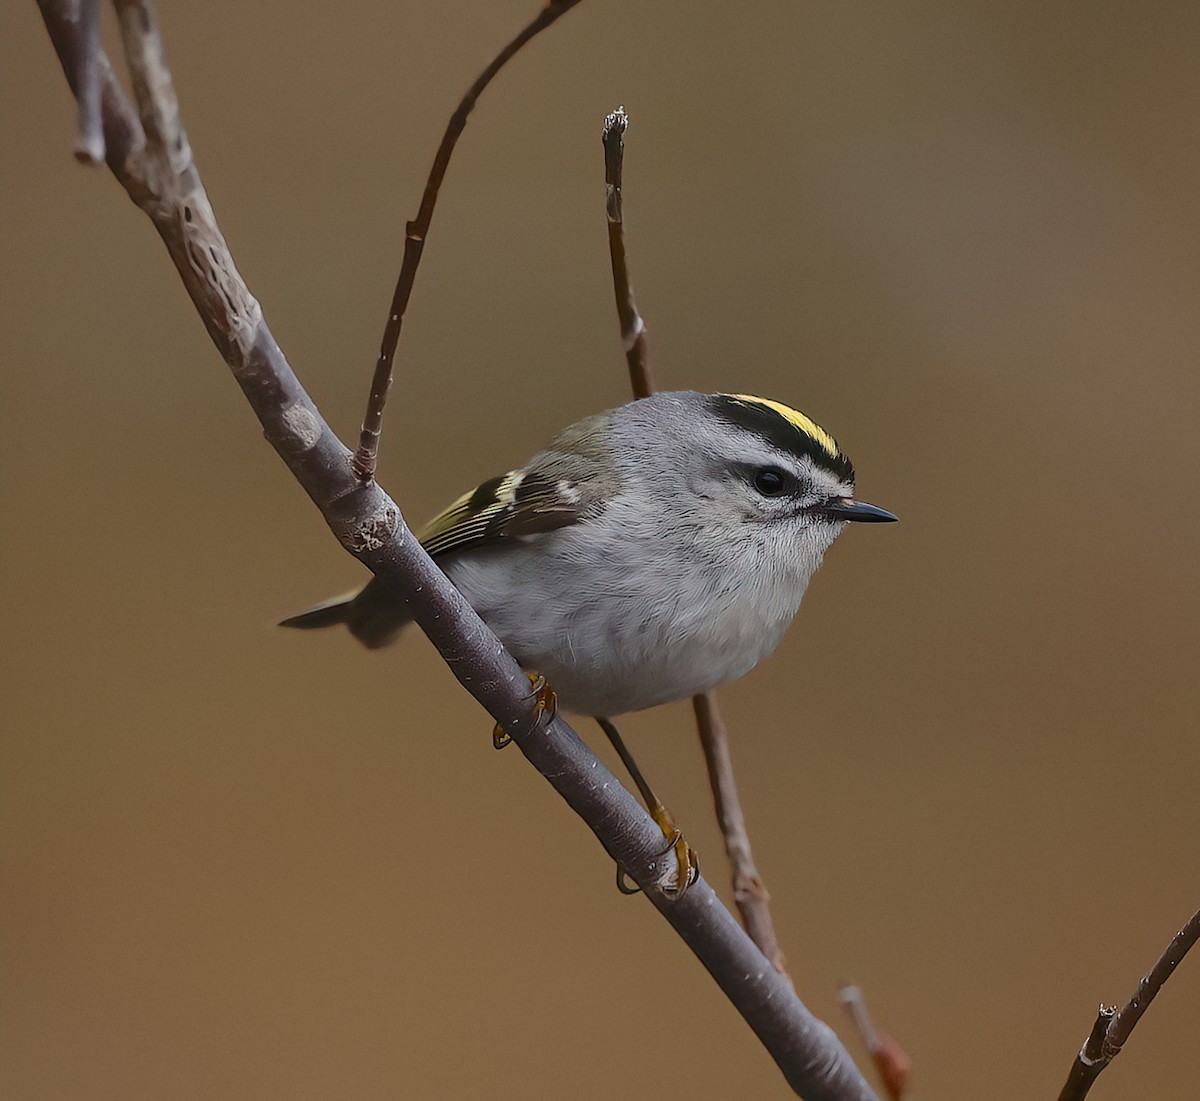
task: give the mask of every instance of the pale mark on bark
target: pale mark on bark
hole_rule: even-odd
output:
[[[285,428],[291,435],[298,449],[308,450],[315,446],[321,438],[322,430],[319,420],[307,406],[298,402],[282,409],[281,418]]]

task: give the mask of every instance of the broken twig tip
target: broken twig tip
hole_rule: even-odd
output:
[[[73,151],[76,161],[82,164],[90,166],[102,166],[105,162],[106,151],[102,136],[98,141],[81,138],[76,142]]]
[[[606,116],[601,139],[606,143],[614,132],[619,137],[624,134],[628,127],[629,119],[623,106],[619,106],[616,110]]]
[[[889,1101],[901,1101],[905,1094],[912,1067],[910,1058],[898,1042],[887,1033],[877,1029],[866,1005],[865,996],[858,985],[848,984],[839,989],[839,999],[868,1050],[883,1083]]]

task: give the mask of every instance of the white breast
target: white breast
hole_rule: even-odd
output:
[[[538,537],[538,554],[518,544],[470,551],[447,564],[447,574],[525,668],[545,675],[565,708],[578,713],[611,716],[687,697],[740,677],[774,651],[793,616],[824,547],[766,548],[741,537],[738,552],[697,539],[672,556],[651,552],[632,538],[613,538],[598,544],[595,526],[583,525]]]

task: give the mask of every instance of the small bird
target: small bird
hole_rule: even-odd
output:
[[[849,521],[895,521],[893,513],[853,499],[855,471],[831,435],[804,414],[778,402],[754,396],[680,391],[655,394],[569,425],[523,467],[491,479],[455,501],[419,533],[420,542],[536,683],[549,684],[565,709],[596,717],[623,755],[611,717],[702,693],[746,674],[776,649],[825,553]],[[392,642],[411,617],[404,603],[375,579],[355,595],[335,599],[284,621],[286,627],[312,628],[343,624],[369,648]]]
[[[855,470],[832,436],[803,413],[762,397],[684,391],[658,393],[570,425],[524,466],[484,482],[452,503],[419,533],[420,542],[524,668],[546,677],[564,707],[580,714],[611,717],[694,695],[743,676],[776,649],[823,557],[848,521],[895,521],[894,514],[853,499]],[[283,621],[284,627],[315,628],[343,623],[370,649],[391,643],[411,617],[404,603],[375,579],[355,595],[338,598]]]

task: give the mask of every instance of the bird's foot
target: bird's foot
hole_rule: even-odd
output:
[[[534,702],[534,728],[542,724],[552,721],[557,714],[558,705],[556,694],[542,675],[537,673],[526,673],[534,690],[525,698]],[[512,741],[511,737],[500,724],[496,724],[492,735],[494,748],[498,750],[507,747]]]
[[[664,884],[659,881],[664,896],[677,901],[699,877],[700,867],[698,854],[691,847],[676,824],[672,814],[662,803],[656,800],[648,809],[652,818],[662,831],[668,845],[659,855],[659,859],[673,854],[675,863],[675,876]],[[635,884],[629,884],[622,869],[618,865],[617,874],[617,887],[623,894],[636,894],[641,889]]]

